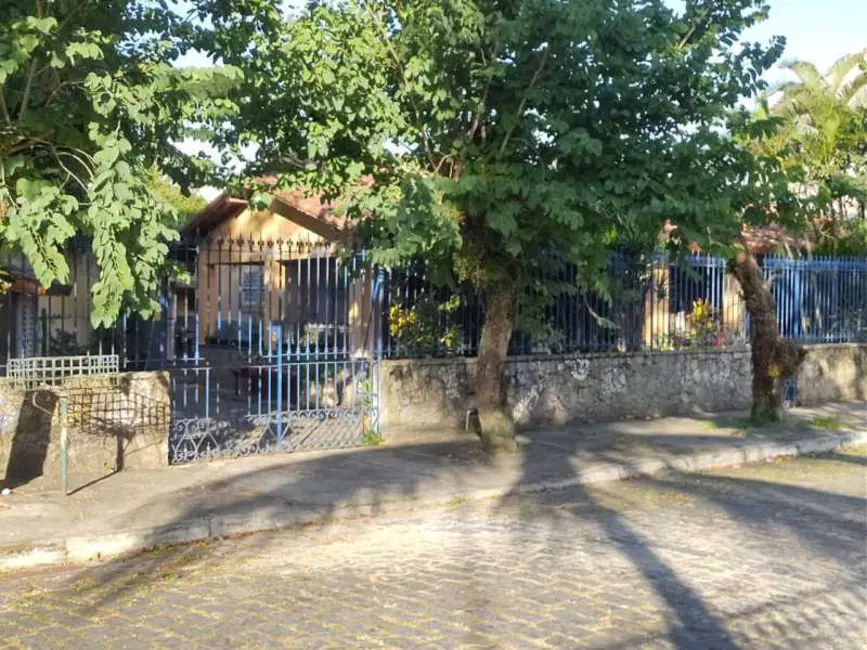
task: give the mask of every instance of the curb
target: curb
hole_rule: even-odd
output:
[[[394,503],[390,505],[338,507],[324,519],[312,513],[284,512],[252,513],[248,516],[211,517],[183,522],[170,528],[149,528],[89,537],[79,536],[0,547],[0,572],[57,565],[97,562],[140,552],[157,547],[184,544],[245,534],[300,527],[348,518],[372,517],[417,509],[447,506],[458,501],[476,501],[518,494],[528,494],[561,490],[580,485],[629,479],[656,474],[667,469],[693,472],[767,461],[783,457],[795,457],[805,454],[830,452],[847,445],[867,443],[867,431],[834,434],[826,434],[785,443],[770,442],[700,453],[667,460],[649,459],[630,465],[591,468],[567,479],[546,481],[518,486],[511,485],[471,490],[445,498],[441,496]]]

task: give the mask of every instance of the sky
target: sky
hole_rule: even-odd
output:
[[[782,60],[802,59],[812,62],[821,70],[825,70],[835,61],[845,55],[867,49],[867,0],[768,0],[771,8],[768,20],[750,30],[745,36],[751,40],[765,41],[774,35],[784,35],[788,41]],[[775,80],[781,73],[772,71],[769,75],[769,80]]]

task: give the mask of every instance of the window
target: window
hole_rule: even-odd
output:
[[[242,272],[240,286],[240,297],[241,309],[248,312],[253,311],[261,311],[264,300],[264,290],[263,271],[262,267],[254,267],[247,268]]]

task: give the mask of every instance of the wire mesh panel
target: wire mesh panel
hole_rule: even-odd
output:
[[[19,413],[19,423],[26,420],[27,426],[16,431],[8,473],[24,481],[42,474],[45,458],[40,456],[56,435],[59,446],[59,467],[61,490],[67,495],[71,445],[75,455],[72,461],[72,470],[81,474],[97,474],[109,469],[116,472],[124,468],[126,448],[134,438],[140,447],[143,439],[157,442],[157,449],[168,431],[169,403],[147,394],[138,394],[131,386],[120,381],[118,355],[86,355],[82,356],[13,358],[7,364],[7,382],[13,389],[25,391],[25,398]],[[54,433],[55,423],[60,430]]]
[[[13,358],[8,360],[7,377],[12,386],[28,389],[50,386],[61,388],[71,380],[102,376],[118,375],[119,369],[119,357],[114,355]]]

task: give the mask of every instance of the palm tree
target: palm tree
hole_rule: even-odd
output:
[[[765,152],[782,157],[785,166],[802,174],[804,197],[815,200],[820,213],[834,221],[852,216],[852,208],[856,206],[862,218],[867,200],[867,50],[841,57],[824,75],[811,63],[803,61],[787,62],[781,66],[795,75],[797,79],[782,84],[773,89],[760,111],[765,117],[774,116],[780,119],[781,125],[776,134],[763,143]]]
[[[794,73],[797,77],[797,81],[790,81],[777,86],[776,91],[783,94],[783,104],[787,100],[796,101],[804,96],[815,95],[833,99],[843,105],[853,109],[867,105],[867,49],[863,51],[843,56],[833,64],[825,75],[821,74],[813,63],[802,61],[792,61],[781,64],[781,68]]]

